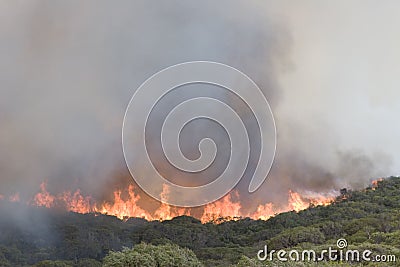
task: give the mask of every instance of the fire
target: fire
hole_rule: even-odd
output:
[[[152,219],[149,213],[142,209],[137,204],[140,198],[141,197],[134,192],[134,186],[130,185],[128,188],[128,194],[129,196],[127,200],[123,200],[121,197],[122,191],[118,190],[114,192],[114,200],[112,204],[106,202],[102,204],[100,210],[94,207],[97,212],[104,214],[113,215],[121,219],[124,219],[132,217],[136,217],[143,218],[148,220]]]
[[[139,206],[140,195],[136,193],[134,185],[129,186],[127,192],[127,197],[122,197],[123,191],[117,189],[113,193],[113,199],[109,202],[96,203],[94,199],[89,196],[83,196],[80,190],[76,190],[75,192],[67,191],[54,195],[48,192],[44,181],[40,186],[40,192],[36,194],[28,204],[46,208],[61,207],[69,211],[85,214],[88,213],[97,213],[115,216],[122,220],[134,217],[143,218],[149,221],[156,220],[169,220],[175,217],[183,215],[191,216],[191,209],[175,207],[168,205],[169,186],[164,185],[160,197],[162,202],[159,207],[154,212],[150,212]],[[324,195],[313,192],[306,192],[300,193],[289,190],[288,195],[288,200],[286,206],[277,206],[272,203],[267,203],[263,205],[259,205],[254,212],[244,213],[241,206],[239,193],[236,190],[217,201],[205,205],[200,220],[204,223],[210,222],[219,223],[230,220],[237,220],[241,218],[248,217],[254,219],[266,220],[279,213],[290,211],[299,211],[308,208],[309,206],[326,205],[330,204],[334,199],[334,194],[329,195]],[[15,202],[20,201],[20,195],[17,193],[8,198],[9,201]],[[0,195],[0,200],[6,198]]]
[[[372,186],[372,190],[375,190],[378,186],[379,182],[383,181],[385,179],[382,178],[378,178],[380,179],[374,180],[371,182]]]
[[[268,219],[273,216],[278,212],[274,211],[273,203],[267,203],[264,205],[260,205],[258,206],[256,211],[251,215],[253,216],[247,216],[255,219],[268,220]]]
[[[38,206],[43,206],[47,208],[50,208],[54,206],[55,197],[49,194],[46,189],[46,183],[44,182],[42,182],[40,186],[41,192],[34,196],[34,203]]]
[[[15,194],[10,196],[9,199],[10,202],[20,202],[20,198],[19,193],[17,193]]]
[[[315,206],[325,206],[330,204],[334,201],[335,197],[334,194],[323,195],[312,192],[305,193],[301,195],[298,193],[294,192],[290,190],[289,193],[289,210],[299,211],[308,208],[310,205]]]
[[[99,205],[94,202],[90,196],[82,196],[80,189],[74,192],[66,191],[54,196],[48,192],[46,188],[46,183],[42,183],[40,187],[41,191],[37,194],[35,196],[33,200],[33,205],[45,207],[49,208],[61,205],[64,206],[66,210],[81,213],[91,213],[93,212],[116,216],[121,219],[132,217],[137,217],[144,218],[148,220],[152,219],[149,213],[144,210],[137,205],[137,202],[141,197],[134,192],[134,188],[131,184],[128,188],[128,192],[129,196],[127,200],[123,200],[121,197],[122,191],[118,190],[113,193],[114,199],[112,203],[105,202]]]
[[[289,191],[289,206],[288,204],[289,210],[291,210],[298,211],[306,209],[309,205],[309,203],[305,202],[299,194],[290,190]]]
[[[66,207],[67,210],[79,213],[86,213],[93,212],[94,210],[92,206],[91,208],[90,202],[91,198],[89,197],[84,197],[80,194],[80,190],[78,190],[72,194],[71,192],[63,192],[63,194],[58,198],[60,199],[65,203]]]
[[[160,196],[162,202],[160,207],[154,212],[154,219],[163,220],[169,220],[175,217],[185,215],[190,216],[190,209],[172,207],[166,203],[168,200],[168,196],[170,191],[168,185],[164,184],[163,185],[163,190]]]
[[[247,216],[253,219],[257,219],[266,220],[275,215],[284,212],[291,211],[295,211],[297,212],[306,209],[311,206],[327,205],[331,204],[335,197],[333,193],[326,195],[319,194],[314,192],[307,192],[303,194],[300,194],[289,189],[288,196],[288,201],[286,207],[276,207],[271,203],[267,203],[263,205],[259,205],[254,213]]]
[[[129,185],[128,190],[128,198],[124,200],[122,197],[122,190],[117,190],[113,192],[113,202],[104,202],[98,205],[90,196],[83,196],[79,190],[74,192],[66,191],[54,196],[48,192],[46,188],[46,183],[42,183],[40,187],[41,191],[34,196],[33,203],[35,205],[50,208],[59,206],[63,206],[66,210],[84,214],[87,213],[98,213],[116,216],[122,220],[133,217],[143,218],[147,220],[166,220],[171,219],[177,216],[186,215],[190,215],[190,209],[174,208],[164,203],[154,212],[154,216],[139,206],[138,203],[140,196],[135,193],[135,188],[133,185]],[[160,198],[165,202],[167,198],[169,191],[168,187],[165,184]]]
[[[212,221],[217,222],[221,220],[221,219],[226,220],[234,220],[242,217],[240,212],[241,206],[239,202],[232,202],[232,198],[230,193],[221,199],[212,203],[208,204],[204,207],[204,211],[201,220],[203,223]],[[238,196],[237,192],[235,192],[236,196]]]
[[[266,220],[275,215],[284,212],[291,211],[295,211],[297,212],[306,209],[310,206],[329,205],[335,198],[333,194],[326,195],[327,196],[313,192],[308,192],[302,195],[293,191],[289,190],[288,195],[288,202],[286,207],[278,207],[271,203],[267,203],[263,205],[259,205],[253,213],[244,214],[241,210],[241,204],[232,200],[231,194],[230,194],[219,200],[205,206],[203,215],[201,218],[202,223],[209,222],[220,223],[229,220],[237,220],[246,217],[257,220],[257,219]],[[235,197],[239,197],[238,193],[234,192]]]

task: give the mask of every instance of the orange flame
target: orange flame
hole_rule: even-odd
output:
[[[162,192],[160,196],[162,202],[160,207],[154,212],[154,219],[161,220],[169,220],[175,217],[185,215],[190,216],[190,209],[184,208],[173,207],[165,203],[168,201],[168,196],[170,192],[168,185],[164,184],[163,183],[163,188]]]
[[[44,182],[42,182],[40,186],[41,192],[35,195],[34,199],[34,203],[38,206],[42,206],[48,208],[50,208],[54,206],[55,197],[50,194],[47,192],[46,187],[46,183]]]
[[[135,188],[132,184],[128,188],[128,198],[122,199],[122,190],[117,190],[113,193],[114,199],[110,202],[96,203],[90,196],[82,196],[81,192],[78,190],[73,193],[67,191],[57,195],[50,194],[46,189],[46,183],[42,183],[40,186],[41,191],[33,197],[33,204],[37,206],[41,206],[49,208],[61,205],[69,211],[80,213],[98,213],[116,216],[122,220],[132,217],[136,217],[143,218],[147,220],[169,220],[175,217],[183,215],[191,216],[191,210],[188,208],[180,208],[171,206],[165,203],[168,201],[169,187],[164,185],[160,197],[162,202],[158,209],[151,213],[140,207],[138,203],[140,196],[135,193]],[[285,207],[278,207],[271,203],[267,203],[263,205],[259,205],[254,212],[244,214],[239,199],[239,195],[237,191],[232,192],[219,200],[204,206],[203,214],[199,219],[204,223],[208,222],[219,223],[230,220],[237,220],[244,217],[265,220],[279,213],[293,210],[298,211],[306,209],[311,205],[328,205],[334,200],[334,196],[329,196],[311,192],[300,194],[291,190],[288,193],[288,201]]]
[[[240,211],[242,205],[238,202],[233,202],[230,193],[221,199],[212,203],[208,204],[204,207],[204,211],[201,220],[203,223],[210,222],[223,222],[220,220],[236,220],[242,217]],[[237,192],[234,193],[238,196]]]
[[[233,218],[248,217],[257,220],[257,219],[266,220],[275,215],[284,212],[291,211],[295,211],[297,212],[305,209],[311,206],[328,205],[332,203],[335,198],[334,194],[324,195],[311,192],[305,193],[304,195],[300,195],[299,193],[289,190],[288,195],[288,201],[286,207],[278,207],[271,203],[267,203],[263,205],[259,205],[256,210],[252,213],[245,215],[238,211],[233,213],[237,216]],[[223,203],[217,204],[213,203],[213,205],[220,206],[230,206],[236,203],[229,203],[230,198],[226,198],[226,199],[222,201]],[[215,222],[220,222],[221,220],[217,220],[212,216],[204,217],[203,215],[202,222],[210,221],[210,219]],[[219,214],[224,214],[224,212],[220,212]]]
[[[274,211],[274,208],[272,203],[267,203],[264,205],[259,205],[257,208],[257,209],[252,215],[248,216],[254,219],[268,220],[270,217],[274,216],[274,215],[279,212]]]
[[[128,189],[129,197],[126,201],[121,198],[122,191],[118,190],[114,192],[114,199],[113,204],[107,203],[103,203],[100,209],[93,208],[98,212],[104,214],[113,215],[121,219],[125,219],[131,217],[136,217],[143,218],[147,220],[152,220],[152,216],[146,211],[138,206],[137,203],[141,197],[134,192],[134,185],[129,185]]]
[[[134,192],[134,186],[129,184],[128,191],[128,197],[125,201],[121,196],[123,191],[119,190],[113,191],[113,201],[100,204],[95,203],[90,196],[83,197],[79,189],[73,193],[66,191],[55,196],[49,193],[46,188],[46,183],[42,183],[40,187],[41,191],[33,198],[33,204],[37,206],[41,206],[49,208],[62,204],[66,209],[66,210],[84,214],[94,212],[115,216],[123,220],[129,218],[134,217],[143,218],[147,220],[168,220],[180,215],[190,215],[190,210],[182,208],[174,208],[164,203],[155,211],[153,216],[138,205],[138,203],[140,196]],[[165,184],[160,198],[166,203],[169,191],[169,190]]]
[[[68,211],[71,211],[79,213],[87,213],[95,211],[95,210],[90,204],[90,197],[84,197],[80,194],[80,190],[77,190],[76,192],[72,194],[71,192],[64,192],[57,198],[62,200],[65,204]]]
[[[379,182],[380,182],[384,180],[383,178],[378,178],[380,179],[374,180],[371,182],[372,186],[372,190],[376,190],[377,186],[378,188]]]
[[[289,198],[288,209],[291,210],[298,211],[306,209],[310,204],[310,203],[305,202],[299,194],[290,190],[289,191]]]
[[[310,193],[302,195],[299,194],[290,190],[289,193],[289,202],[288,200],[289,205],[288,206],[289,210],[299,211],[302,210],[306,209],[310,206],[321,206],[319,205],[325,206],[330,204],[334,201],[335,197],[331,195],[332,196],[327,196],[319,194],[314,193]]]

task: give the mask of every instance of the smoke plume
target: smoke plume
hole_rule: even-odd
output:
[[[174,64],[195,60],[207,60],[228,64],[244,72],[257,83],[270,103],[276,120],[278,139],[276,159],[268,179],[255,194],[247,194],[250,173],[237,186],[244,206],[252,210],[260,203],[285,201],[288,190],[327,192],[343,187],[359,188],[366,185],[372,178],[399,173],[400,163],[395,154],[399,147],[400,128],[396,116],[400,111],[398,85],[400,55],[399,50],[399,17],[394,8],[399,3],[389,1],[377,7],[375,2],[329,3],[306,2],[296,3],[265,1],[204,1],[196,3],[191,1],[121,1],[117,3],[102,1],[70,2],[58,1],[0,2],[0,83],[0,194],[9,195],[18,192],[27,198],[38,191],[40,183],[47,180],[49,191],[56,192],[78,188],[97,198],[106,198],[110,188],[121,188],[132,182],[123,160],[121,144],[121,129],[124,112],[133,93],[140,84],[157,71]],[[204,121],[183,134],[184,149],[189,156],[196,157],[196,141],[205,130],[214,132],[222,153],[227,146],[224,133],[216,126]],[[235,105],[241,104],[229,95],[207,89],[197,88],[223,97]],[[214,171],[206,174],[204,182],[221,170],[227,159],[219,156],[220,164]],[[141,200],[155,206],[155,202],[141,191]],[[176,181],[185,182],[184,177],[175,177]],[[177,95],[170,101],[186,97]]]

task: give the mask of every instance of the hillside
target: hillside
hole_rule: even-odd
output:
[[[120,250],[124,247],[131,247],[142,242],[156,245],[172,243],[191,249],[205,266],[229,266],[237,263],[245,255],[250,258],[256,258],[257,252],[266,245],[276,250],[284,248],[314,248],[318,250],[328,246],[335,246],[337,238],[345,238],[351,248],[368,248],[383,254],[394,255],[400,260],[400,177],[391,177],[378,182],[377,186],[367,188],[360,191],[344,191],[331,205],[312,207],[300,212],[289,212],[280,214],[266,221],[246,219],[215,224],[211,223],[203,224],[197,219],[185,216],[177,217],[169,221],[155,221],[149,222],[143,219],[132,218],[124,222],[114,217],[97,214],[87,214],[67,213],[49,209],[29,207],[20,204],[0,201],[0,266],[52,266],[37,263],[46,260],[58,261],[57,266],[101,266],[101,262],[110,250]],[[390,262],[372,266],[389,266]]]

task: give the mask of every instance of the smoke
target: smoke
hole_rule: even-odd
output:
[[[259,191],[251,195],[246,194],[249,180],[244,178],[238,187],[246,207],[254,207],[261,202],[286,200],[283,193],[290,189],[322,191],[346,186],[355,188],[363,186],[373,177],[392,174],[400,171],[400,162],[394,158],[399,142],[400,129],[396,122],[396,115],[400,111],[398,86],[399,60],[398,18],[394,6],[399,3],[389,1],[378,8],[374,2],[330,3],[303,2],[295,3],[260,1],[180,2],[122,1],[112,4],[105,1],[87,1],[83,3],[55,1],[0,2],[0,82],[0,194],[10,194],[17,191],[26,196],[36,192],[41,182],[47,179],[50,192],[78,187],[95,196],[110,188],[131,182],[122,157],[120,132],[125,109],[135,89],[151,75],[167,66],[191,60],[207,60],[225,63],[242,71],[251,77],[263,91],[270,103],[276,119],[278,138],[277,157],[269,178]],[[218,132],[218,126],[205,123],[196,130],[210,127]],[[151,202],[145,195],[144,200]]]

